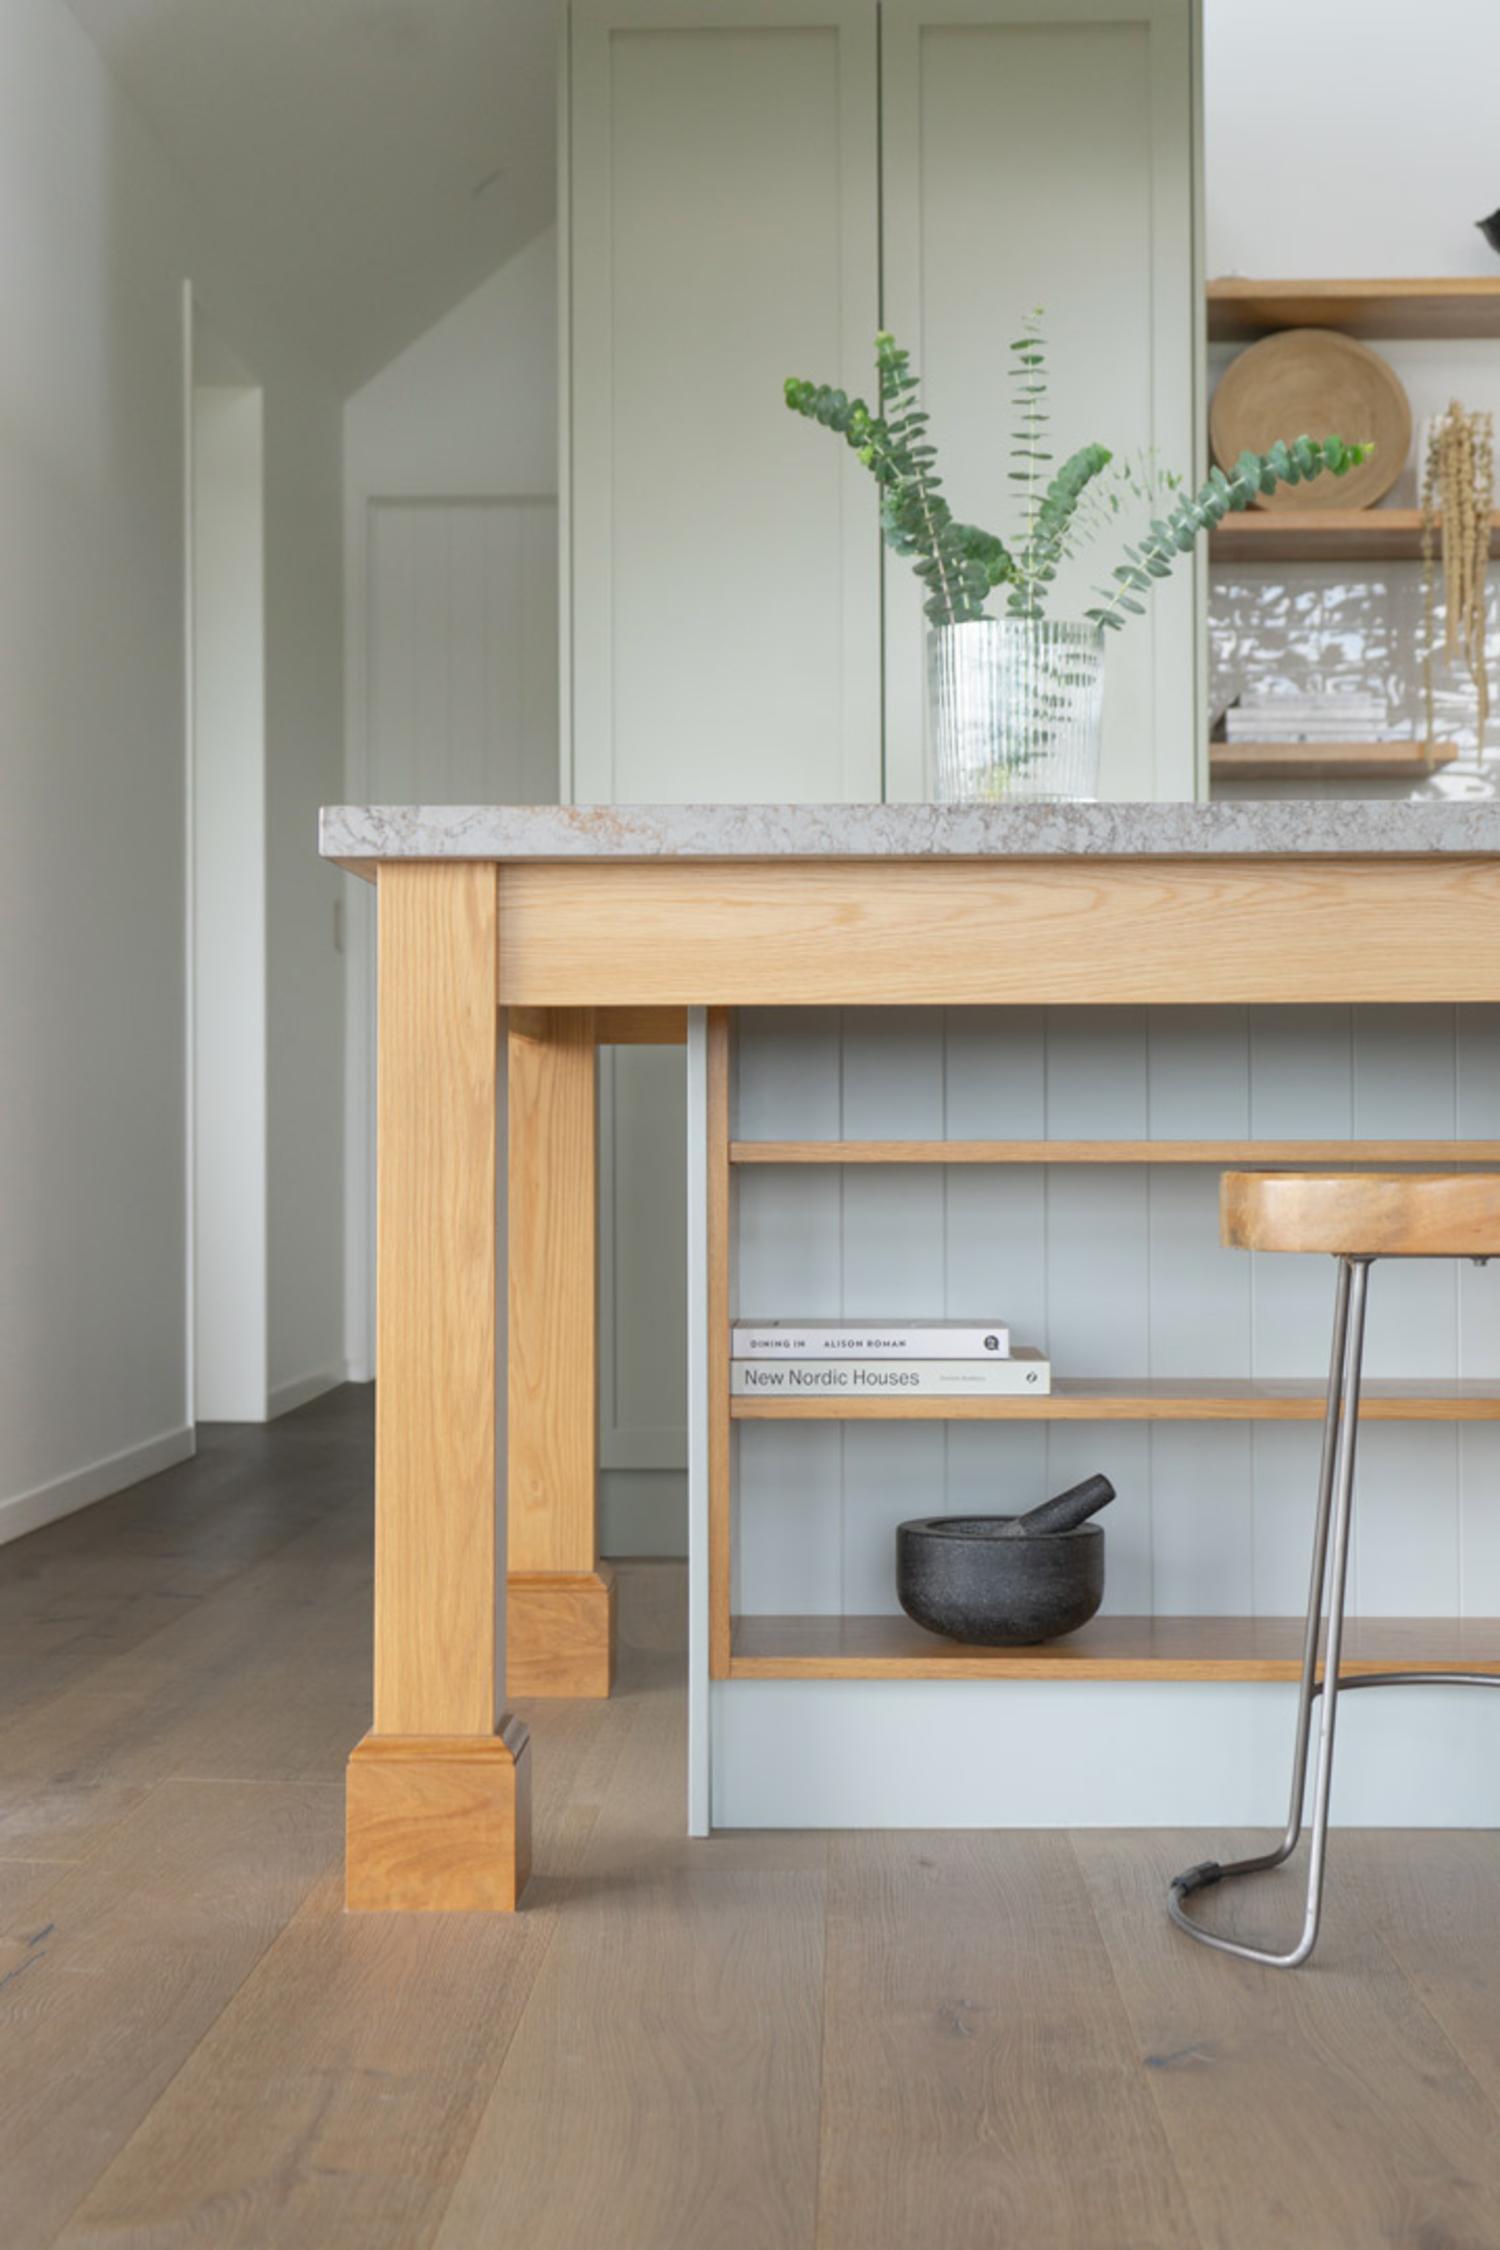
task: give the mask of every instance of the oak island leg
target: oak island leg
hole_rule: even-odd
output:
[[[607,1697],[611,1686],[614,1588],[609,1566],[599,1561],[597,1542],[597,1057],[595,1020],[590,1010],[515,1010],[508,1025],[508,1203],[509,1255],[508,1379],[508,1691],[515,1696]]]
[[[501,1712],[498,1679],[504,1636],[503,1555],[497,1501],[497,869],[490,863],[384,865],[380,868],[377,1135],[377,1339],[374,1723],[348,1763],[346,1897],[350,1909],[515,1909],[530,1869],[530,1754],[525,1726]]]

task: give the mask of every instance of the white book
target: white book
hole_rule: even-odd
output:
[[[771,1361],[734,1359],[731,1363],[731,1395],[737,1397],[938,1397],[1048,1395],[1051,1390],[1051,1362],[1038,1351],[1022,1348],[1009,1358],[990,1360]]]
[[[1008,1357],[1011,1333],[1005,1324],[949,1320],[920,1323],[825,1323],[786,1320],[763,1322],[738,1321],[732,1325],[731,1349],[735,1357],[807,1360],[858,1359],[987,1360]]]

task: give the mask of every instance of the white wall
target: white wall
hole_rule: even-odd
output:
[[[0,372],[0,744],[6,815],[0,826],[0,1182],[0,1528],[11,1534],[89,1500],[188,1450],[183,276],[203,284],[218,327],[265,381],[272,471],[267,513],[275,586],[267,689],[273,742],[268,885],[282,912],[316,895],[330,914],[335,880],[318,866],[298,801],[336,795],[339,772],[338,404],[329,385],[293,358],[229,285],[159,153],[61,0],[8,0],[0,19],[0,300],[7,306]],[[276,972],[299,989],[272,996],[272,1014],[326,1084],[324,1109],[336,1109],[341,1025],[335,989],[297,953],[291,927]],[[326,1126],[297,1149],[298,1189],[312,1209],[299,1248],[302,1268],[338,1271],[340,1142]],[[342,1355],[336,1322],[315,1356]]]
[[[198,321],[194,328],[191,489],[191,647],[194,946],[193,973],[193,1359],[195,1420],[257,1420],[265,1415],[267,1387],[266,982],[265,866],[264,414],[259,386],[198,382],[211,341]]]
[[[1311,18],[1304,0],[1205,0],[1206,221],[1208,272],[1287,277],[1495,273],[1498,262],[1472,224],[1500,202],[1500,171],[1492,135],[1472,128],[1500,62],[1500,20],[1487,0],[1321,0]]]
[[[1309,11],[1296,0],[1207,0],[1205,42],[1206,272],[1268,277],[1498,274],[1500,263],[1472,223],[1500,203],[1500,169],[1492,135],[1473,127],[1476,103],[1500,75],[1500,13],[1490,1],[1322,0],[1315,19],[1316,59],[1309,54]],[[1233,684],[1244,678],[1321,686],[1349,676],[1389,686],[1393,716],[1422,731],[1420,564],[1247,566],[1215,570],[1215,606],[1229,628],[1217,638],[1216,674]],[[1500,352],[1493,343],[1377,342],[1407,386],[1416,425],[1451,399],[1500,412]],[[1469,700],[1455,679],[1439,715],[1440,733],[1466,748],[1459,765],[1422,784],[1312,785],[1324,795],[1490,796],[1500,752],[1500,719],[1492,723],[1480,761]],[[1392,502],[1415,505],[1415,475],[1409,462]],[[1239,784],[1234,795],[1286,795],[1285,784]],[[1212,370],[1221,371],[1232,351],[1216,347]],[[1330,91],[1343,70],[1345,94]],[[1490,633],[1500,631],[1497,602]]]

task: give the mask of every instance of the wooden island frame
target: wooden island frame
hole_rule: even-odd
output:
[[[1105,808],[1076,808],[1102,823],[1073,849],[1026,827],[1060,808],[993,809],[994,846],[964,851],[976,808],[952,808],[954,849],[930,841],[945,808],[810,808],[802,848],[633,850],[632,829],[649,811],[539,812],[530,848],[466,849],[461,807],[436,849],[421,820],[390,850],[382,840],[396,815],[349,807],[325,814],[324,853],[378,885],[376,1586],[373,1726],[349,1760],[347,1903],[367,1909],[514,1909],[529,1872],[530,1744],[506,1697],[609,1693],[613,1594],[596,1538],[596,1058],[599,1043],[683,1038],[688,1009],[710,1010],[709,1240],[724,1242],[732,1165],[751,1161],[1008,1161],[1003,1143],[760,1148],[731,1142],[724,1057],[731,1011],[739,1006],[1468,1002],[1500,1001],[1500,838],[1479,808],[1480,847],[1255,848],[1253,815],[1385,815],[1394,837],[1453,807],[1236,808],[1115,807],[1113,813],[1174,822],[1166,848],[1110,851]],[[855,1677],[920,1660],[900,1632],[831,1634],[800,1652],[789,1620],[763,1621],[736,1651],[728,1606],[728,1256],[708,1274],[711,1674],[836,1672]],[[1216,1651],[1158,1620],[1154,1641],[1073,1653],[1095,1677],[1279,1677],[1288,1658],[1265,1630]],[[1318,1411],[1294,1386],[1228,1387],[1204,1401],[1173,1384],[1132,1397],[994,1403],[1057,1412],[1297,1417]],[[826,820],[868,811],[926,821],[921,850],[830,855]],[[1255,1143],[1064,1144],[1044,1161],[1254,1161]],[[1419,1386],[1370,1410],[1429,1418],[1500,1415],[1500,1385]],[[1467,1621],[1448,1661],[1500,1660],[1500,1628]],[[1433,1144],[1383,1142],[1344,1150],[1349,1162],[1433,1161]],[[1445,1147],[1446,1160],[1500,1163],[1500,1142]],[[1261,1151],[1273,1161],[1328,1161],[1323,1143]],[[545,822],[578,822],[580,838],[553,855]],[[497,1245],[496,1212],[508,1204],[508,1241]]]

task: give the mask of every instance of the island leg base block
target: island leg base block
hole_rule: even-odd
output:
[[[508,1580],[507,1623],[507,1693],[512,1696],[607,1698],[612,1690],[615,1596],[614,1573],[606,1563],[592,1571],[578,1574],[512,1573]]]
[[[346,1907],[354,1911],[516,1911],[531,1867],[531,1755],[527,1729],[510,1717],[492,1737],[365,1736],[352,1753],[347,1767]]]

